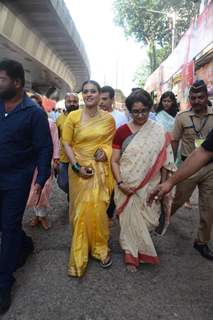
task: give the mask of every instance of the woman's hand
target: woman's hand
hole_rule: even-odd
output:
[[[122,183],[118,186],[121,191],[128,196],[134,194],[134,192],[130,187],[129,185],[125,183]]]
[[[87,179],[91,178],[94,174],[93,170],[91,168],[85,167],[81,167],[78,173],[79,176],[85,179]],[[89,169],[91,170],[88,170]]]
[[[95,161],[98,162],[103,162],[107,160],[106,154],[105,153],[103,149],[102,148],[98,148],[95,153],[94,158],[95,156]]]

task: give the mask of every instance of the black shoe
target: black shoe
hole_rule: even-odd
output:
[[[26,237],[25,241],[24,246],[20,255],[19,258],[16,269],[21,268],[25,264],[28,257],[33,253],[34,249],[34,247],[32,239],[30,237]]]
[[[11,302],[11,289],[2,289],[4,288],[0,289],[0,313],[1,315],[5,313],[10,308]]]
[[[194,243],[193,247],[204,257],[209,260],[212,260],[213,262],[213,252],[209,249],[208,245],[204,244],[199,244],[198,242],[194,242]]]
[[[112,260],[110,256],[109,259],[105,262],[100,261],[100,266],[103,268],[109,268],[112,264]]]

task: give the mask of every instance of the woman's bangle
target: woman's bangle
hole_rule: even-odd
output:
[[[76,163],[72,165],[72,170],[77,173],[79,173],[79,172],[81,168],[80,164]]]
[[[122,179],[121,181],[118,181],[117,184],[119,186],[123,183]]]

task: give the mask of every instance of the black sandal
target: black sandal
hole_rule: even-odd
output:
[[[109,260],[108,258],[107,262],[104,262],[100,261],[100,266],[103,268],[109,268],[112,264],[112,260],[110,256],[109,255]]]

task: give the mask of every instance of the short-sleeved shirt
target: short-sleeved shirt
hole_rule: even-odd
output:
[[[196,139],[201,139],[199,138],[205,139],[213,128],[213,112],[212,108],[208,107],[206,115],[202,118],[195,114],[192,109],[184,111],[178,113],[176,117],[175,122],[173,133],[173,140],[178,141],[182,140],[181,149],[181,156],[187,157],[195,148],[195,143]]]
[[[213,152],[213,129],[209,134],[206,139],[202,145],[203,148],[208,151]]]
[[[127,138],[133,134],[128,125],[126,124],[122,125],[124,126],[119,127],[116,131],[116,133],[113,140],[113,148],[116,149],[121,150],[122,148],[123,143],[125,140]]]
[[[62,133],[65,121],[66,121],[68,114],[69,113],[63,113],[57,118],[56,123],[59,132],[60,142],[61,143],[60,148],[60,162],[67,163],[69,162],[68,158],[65,152],[62,142]]]

